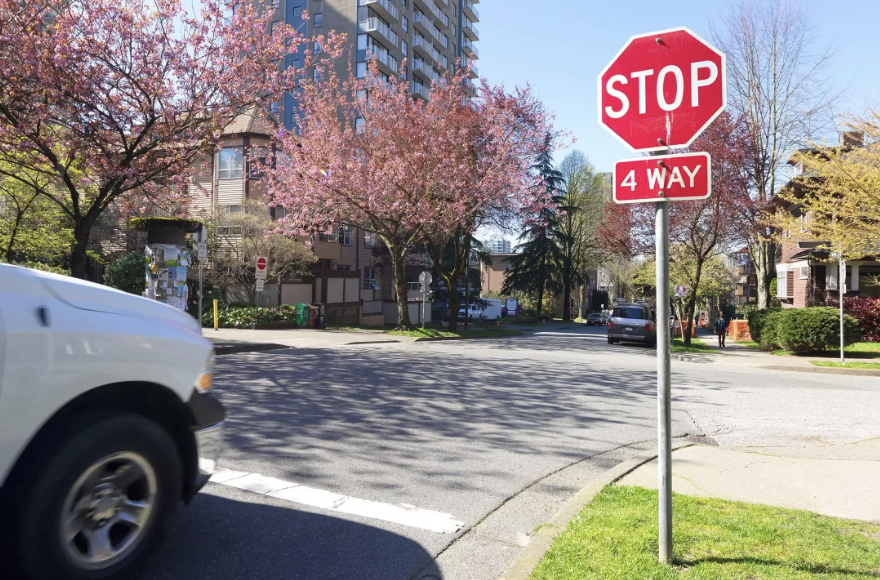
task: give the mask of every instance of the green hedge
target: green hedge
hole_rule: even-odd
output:
[[[767,317],[771,314],[780,310],[778,309],[764,309],[760,310],[749,310],[746,315],[748,320],[749,328],[753,341],[760,343],[763,331]]]
[[[104,278],[104,284],[111,287],[136,295],[141,295],[144,291],[146,282],[145,275],[145,254],[142,252],[135,252],[121,256],[105,267]]]
[[[779,349],[789,350],[796,354],[804,354],[821,352],[825,350],[839,348],[840,344],[840,328],[839,311],[833,308],[817,307],[818,308],[788,309],[770,312],[763,320],[760,332],[760,344],[768,350]],[[847,346],[859,341],[861,337],[861,330],[856,319],[847,315],[844,318],[844,342]]]
[[[294,305],[283,305],[279,307],[259,307],[228,305],[223,305],[218,309],[219,327],[224,328],[249,328],[256,324],[283,321],[292,321],[296,318]],[[208,327],[213,326],[213,307],[205,309],[202,319],[202,325]]]

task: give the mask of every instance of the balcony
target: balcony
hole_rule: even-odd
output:
[[[433,27],[430,16],[425,13],[418,10],[414,10],[413,15],[413,21],[412,19],[413,26],[426,36],[432,36],[431,27]]]
[[[462,31],[470,40],[475,41],[479,40],[479,35],[478,30],[475,25],[471,21],[467,19],[463,19],[462,26]]]
[[[441,24],[445,27],[449,28],[449,17],[437,6],[433,0],[426,0],[429,5],[430,11],[434,14],[435,20],[438,24]]]
[[[418,34],[413,34],[413,49],[421,54],[433,62],[440,62],[440,54],[429,40]]]
[[[422,98],[425,100],[430,100],[430,90],[425,86],[414,81],[412,83],[412,94],[417,97]]]
[[[423,78],[429,82],[440,82],[440,76],[433,68],[430,64],[425,61],[418,59],[413,59],[412,64],[412,71],[419,74]]]
[[[468,38],[464,37],[462,40],[462,51],[470,57],[479,58],[479,52],[477,48],[473,42]]]
[[[477,91],[475,85],[472,80],[473,79],[467,78],[464,81],[463,85],[466,91],[467,91],[475,95]]]
[[[478,69],[476,65],[474,60],[465,57],[462,61],[462,67],[470,67],[470,78],[478,78],[479,76]]]
[[[399,18],[399,13],[397,7],[388,0],[359,0],[358,5],[361,6],[368,6],[378,14],[387,19],[397,21]]]
[[[465,15],[473,21],[478,22],[480,19],[479,12],[474,5],[474,3],[469,0],[463,0],[462,5],[462,10]]]
[[[371,17],[364,23],[362,23],[362,29],[364,32],[371,33],[381,38],[379,39],[390,43],[397,48],[399,44],[398,36],[390,27],[377,17]]]
[[[385,49],[375,45],[368,47],[366,52],[368,61],[371,57],[375,57],[380,65],[380,69],[385,69],[386,74],[396,74],[399,72],[398,65],[398,60]]]

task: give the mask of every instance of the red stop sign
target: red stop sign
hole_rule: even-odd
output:
[[[257,268],[260,272],[261,271],[265,270],[267,266],[267,262],[266,258],[262,257],[259,257],[257,261]]]
[[[677,28],[632,37],[598,77],[599,123],[634,151],[654,151],[689,146],[723,110],[727,103],[726,62],[724,54],[686,28]]]

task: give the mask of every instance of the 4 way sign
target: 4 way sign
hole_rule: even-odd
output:
[[[615,164],[613,176],[613,199],[616,203],[623,204],[668,200],[682,201],[707,199],[711,194],[711,161],[709,153],[697,153],[647,157],[619,161]]]

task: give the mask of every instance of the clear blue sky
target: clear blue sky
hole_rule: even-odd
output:
[[[729,0],[541,0],[482,0],[477,7],[481,13],[478,71],[493,84],[502,83],[510,87],[530,83],[550,110],[555,113],[557,126],[569,130],[578,140],[574,147],[583,151],[600,171],[610,171],[615,160],[633,157],[630,152],[596,123],[596,79],[600,71],[632,35],[681,26],[685,26],[709,40],[709,23],[727,4]],[[880,102],[880,0],[805,0],[804,4],[824,43],[837,51],[828,76],[842,89],[847,89],[843,105],[857,111]],[[557,162],[565,153],[559,152]]]

